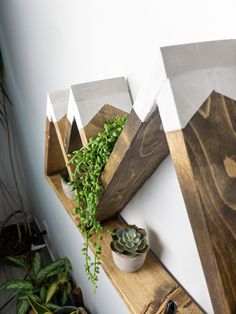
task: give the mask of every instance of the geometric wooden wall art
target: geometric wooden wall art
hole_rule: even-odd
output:
[[[166,133],[172,157],[177,173],[187,209],[194,233],[209,289],[215,313],[236,313],[236,132],[236,101],[215,92],[212,92],[184,129]]]
[[[69,89],[65,90],[52,92],[48,95],[47,100],[46,130],[45,153],[45,174],[48,176],[52,175],[57,174],[63,170],[68,160],[64,150],[62,150],[64,140],[62,135],[64,132],[66,121],[66,117],[68,106],[69,93]]]
[[[170,151],[175,167],[201,260],[215,314],[236,314],[236,100],[236,41],[232,40],[211,42],[161,48],[162,66],[166,76],[156,98],[160,112]]]
[[[58,174],[63,170],[68,160],[67,153],[73,149],[77,149],[85,145],[91,134],[96,135],[107,118],[112,118],[117,114],[129,113],[128,120],[107,163],[101,178],[104,186],[104,190],[99,203],[100,210],[98,216],[100,220],[106,219],[102,226],[112,229],[123,224],[115,214],[121,210],[141,185],[151,174],[169,152],[166,139],[161,122],[159,112],[157,107],[147,113],[147,119],[143,122],[131,106],[131,102],[126,81],[122,78],[114,79],[75,85],[69,90],[58,91],[49,94],[47,104],[46,141],[45,170],[48,181],[55,191],[73,220],[78,225],[78,221],[71,211],[75,206],[74,201],[69,200],[63,193]],[[171,314],[175,313],[190,314],[201,314],[204,312],[199,307],[153,255],[149,254],[142,269],[133,276],[127,273],[123,273],[114,266],[111,255],[110,245],[110,236],[104,231],[103,238],[101,263],[108,276],[125,301],[131,312],[135,314],[146,313]],[[141,92],[138,97],[136,103],[149,103],[151,99],[143,98]],[[97,103],[94,107],[95,99]]]
[[[101,177],[104,189],[98,205],[100,209],[96,217],[101,221],[111,217],[123,208],[138,189],[152,173],[169,152],[164,132],[162,127],[158,109],[155,110],[149,118],[143,123],[132,109],[132,104],[126,80],[123,78],[110,79],[80,84],[71,86],[70,91],[66,90],[50,93],[48,97],[47,110],[47,132],[52,134],[48,138],[46,150],[46,171],[47,175],[62,171],[68,161],[67,153],[80,148],[88,143],[89,138],[94,137],[102,130],[104,124],[107,119],[114,119],[117,115],[121,116],[129,114],[128,120],[125,127],[118,140]],[[58,141],[53,134],[57,133]],[[58,154],[51,156],[57,150]]]
[[[91,82],[79,84],[71,86],[70,91],[67,117],[66,130],[67,136],[65,144],[65,150],[67,151],[71,150],[69,147],[69,137],[71,142],[76,141],[76,134],[73,134],[73,129],[77,128],[81,139],[81,143],[83,146],[87,144],[89,138],[98,136],[97,135],[102,129],[106,119],[113,119],[118,115],[122,116],[129,113],[132,107],[132,103],[128,89],[127,82],[124,78],[120,77],[121,78],[116,78]]]
[[[59,172],[63,170],[68,161],[67,154],[86,145],[88,139],[93,136],[96,136],[101,129],[106,119],[114,119],[116,115],[124,115],[130,112],[132,105],[126,82],[124,78],[111,79],[74,85],[70,89],[52,92],[48,93],[47,108],[47,124],[46,129],[52,133],[46,142],[46,173]],[[56,150],[61,152],[57,154],[54,153],[53,158],[47,157],[47,154]],[[50,161],[52,164],[52,171],[47,165]],[[57,138],[53,135],[54,129],[57,134]],[[60,157],[62,153],[63,158]]]
[[[162,125],[158,109],[156,109],[148,119],[144,122],[141,121],[133,109],[124,128],[124,129],[119,138],[108,162],[102,174],[101,179],[105,188],[99,204],[100,210],[97,215],[98,219],[103,220],[112,216],[123,208],[138,189],[154,171],[162,161],[169,153],[169,151]]]

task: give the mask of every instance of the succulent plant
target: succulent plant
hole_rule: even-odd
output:
[[[134,225],[129,225],[129,226],[122,228],[118,228],[114,230],[113,229],[112,237],[113,241],[111,243],[111,249],[116,252],[126,255],[133,255],[133,256],[144,253],[146,250],[148,246],[147,244],[146,233],[144,229],[139,228]]]

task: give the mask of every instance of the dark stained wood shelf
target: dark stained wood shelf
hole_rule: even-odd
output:
[[[196,303],[191,298],[175,279],[171,275],[154,255],[150,251],[147,256],[144,266],[137,272],[133,273],[126,273],[119,270],[113,262],[110,247],[110,235],[105,231],[103,234],[101,261],[102,267],[110,280],[125,302],[131,313],[138,314],[164,314],[167,304],[170,300],[174,301],[178,306],[178,313],[185,314],[197,314],[204,313]],[[78,221],[73,212],[75,202],[67,198],[63,191],[61,184],[59,175],[47,176],[47,178],[49,183],[55,192],[75,224],[78,225]],[[105,230],[117,227],[125,224],[117,215],[103,222],[103,226]],[[91,243],[90,246],[91,250],[94,251],[93,245]]]
[[[236,206],[235,188],[236,184],[236,159],[235,155],[236,139],[235,133],[236,117],[236,101],[216,92],[212,92],[188,123],[184,129],[166,133],[172,157],[178,177],[200,256],[215,313],[232,314],[236,313],[236,218],[235,212]]]
[[[152,173],[169,152],[158,110],[154,111],[152,115],[143,123],[132,109],[126,124],[109,159],[101,178],[104,188],[99,205],[100,209],[98,216],[105,230],[114,228],[124,224],[120,217],[114,215],[124,207],[138,189]],[[197,314],[204,313],[161,263],[150,251],[144,265],[137,273],[126,273],[121,271],[114,265],[110,248],[111,238],[107,231],[103,231],[101,264],[108,277],[127,305],[131,313],[138,314],[168,314],[166,307],[169,301],[174,301],[178,306],[177,313],[188,314]],[[65,168],[68,161],[67,153],[73,148],[81,146],[84,140],[81,136],[83,132],[68,116],[69,92],[66,90],[53,93],[49,95],[46,125],[45,172],[48,181],[77,227],[79,222],[77,217],[73,213],[73,209],[76,205],[75,201],[69,199],[64,193],[61,183],[60,172]],[[102,121],[118,111],[110,112],[112,106],[105,106],[106,110],[102,107],[94,118],[87,125],[95,123],[96,128],[101,125],[97,121]],[[127,187],[127,176],[132,179],[132,183]],[[90,249],[94,251],[93,244],[90,242]],[[128,98],[125,86],[125,99]],[[124,82],[118,79],[119,84]],[[67,166],[69,174],[71,169]]]

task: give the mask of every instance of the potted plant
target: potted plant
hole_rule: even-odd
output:
[[[66,168],[60,173],[61,181],[61,183],[63,190],[65,194],[69,199],[74,200],[75,198],[75,194],[71,187],[69,174]]]
[[[9,290],[11,293],[4,306],[2,306],[0,310],[13,299],[17,298],[16,314],[25,314],[29,312],[30,306],[28,295],[36,301],[44,305],[49,310],[58,310],[69,302],[72,289],[72,281],[69,273],[71,269],[71,265],[69,259],[65,257],[66,258],[59,259],[51,263],[45,267],[42,267],[41,259],[41,252],[35,252],[33,258],[29,260],[25,258],[19,258],[9,257],[10,261],[16,266],[20,267],[25,271],[25,275],[24,279],[12,279],[7,281],[0,286],[0,290],[3,289]]]
[[[112,233],[112,241],[110,245],[112,251],[112,255],[114,262],[119,269],[125,272],[134,272],[141,268],[145,260],[149,247],[147,243],[146,234],[145,230],[140,228],[134,225],[127,225],[129,226],[114,229]]]
[[[80,222],[78,226],[82,233],[85,239],[85,242],[82,251],[85,257],[85,271],[88,278],[91,282],[95,291],[97,287],[99,268],[100,262],[101,246],[99,242],[94,243],[95,251],[93,260],[89,257],[88,251],[89,241],[95,233],[96,234],[101,235],[103,229],[99,221],[97,221],[96,216],[99,209],[98,204],[99,198],[102,192],[103,188],[100,177],[118,138],[125,124],[127,117],[117,117],[112,121],[107,121],[104,125],[104,130],[98,134],[97,138],[91,138],[86,146],[79,150],[72,153],[69,157],[70,159],[68,165],[73,165],[72,179],[71,183],[72,189],[76,191],[76,195],[77,205],[73,212],[78,216]],[[102,238],[100,235],[100,241]]]
[[[1,138],[6,138],[6,147],[2,147],[2,149],[6,154],[6,159],[9,164],[9,170],[8,177],[13,181],[14,191],[7,186],[6,182],[2,176],[0,176],[0,192],[3,200],[11,213],[0,225],[0,259],[2,262],[6,261],[6,256],[10,255],[15,256],[29,250],[31,245],[31,241],[33,236],[30,225],[27,219],[27,215],[24,207],[24,203],[18,178],[16,159],[15,160],[14,141],[12,134],[10,116],[10,110],[13,106],[7,91],[6,84],[4,66],[1,51],[0,52],[0,130]],[[9,225],[7,225],[10,220],[17,216],[18,218],[21,216],[20,222]]]
[[[29,255],[31,251],[32,245],[41,247],[45,244],[42,235],[46,232],[44,231],[40,233],[34,224],[29,222],[27,217],[25,213],[19,210],[10,214],[0,225],[0,261],[5,263],[10,264],[9,256],[16,257],[20,257],[25,255]],[[10,220],[16,216],[21,216],[21,221],[13,224],[9,224]]]

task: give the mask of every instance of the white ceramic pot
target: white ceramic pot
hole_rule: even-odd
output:
[[[145,261],[146,257],[149,248],[148,246],[146,250],[144,253],[133,256],[126,255],[116,252],[115,253],[112,249],[112,255],[115,265],[121,270],[125,272],[129,272],[131,273],[136,271],[141,268]]]
[[[71,191],[71,187],[62,179],[64,178],[61,178],[61,182],[62,186],[63,189],[65,194],[69,199],[74,200],[75,196],[74,191]]]

